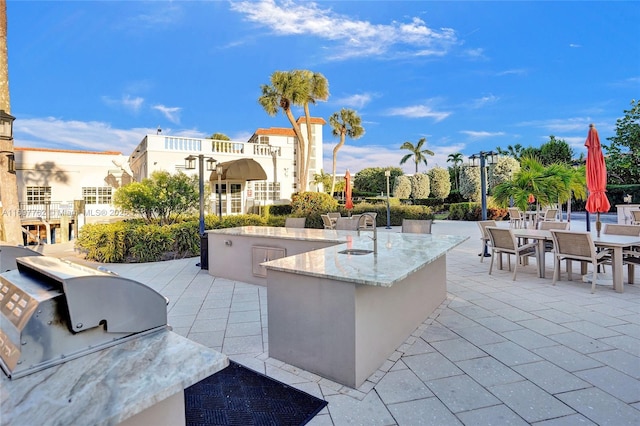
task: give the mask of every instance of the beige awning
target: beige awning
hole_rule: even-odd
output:
[[[258,162],[252,159],[239,159],[226,162],[220,164],[223,168],[223,172],[221,176],[221,180],[238,180],[242,181],[261,180],[266,180],[267,178],[266,172]],[[218,175],[214,169],[211,174],[209,180],[212,181],[217,181]]]

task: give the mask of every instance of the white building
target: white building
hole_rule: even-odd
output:
[[[27,243],[42,240],[60,242],[74,236],[84,223],[120,220],[123,216],[112,203],[112,196],[116,189],[133,181],[140,181],[158,170],[196,174],[198,170],[185,170],[185,159],[190,156],[201,156],[222,163],[243,159],[253,160],[262,166],[267,180],[247,180],[239,178],[221,180],[222,215],[227,215],[254,212],[266,204],[288,203],[299,187],[296,139],[292,128],[259,128],[247,142],[214,140],[205,138],[192,138],[158,134],[147,134],[128,157],[119,152],[98,152],[15,147],[15,164],[18,189],[19,209],[16,213],[3,210],[2,214],[19,214],[23,227],[28,234]],[[313,175],[320,172],[322,165],[322,126],[327,123],[321,118],[311,118],[313,145],[307,183],[313,180]],[[217,178],[210,181],[211,172],[205,172],[205,182],[210,183],[211,195],[205,204],[209,213],[217,212],[218,184]],[[306,136],[306,119],[298,119],[302,132]]]
[[[135,182],[151,176],[154,171],[164,170],[173,173],[180,171],[190,174],[200,171],[185,169],[186,157],[203,155],[205,162],[210,159],[220,164],[241,159],[250,159],[256,161],[266,173],[267,180],[248,181],[241,178],[220,181],[222,215],[247,213],[267,204],[275,204],[288,203],[293,193],[299,189],[297,152],[295,135],[292,128],[259,128],[247,142],[214,140],[205,138],[194,138],[157,134],[147,134],[130,156],[129,163]],[[313,180],[313,175],[320,172],[322,165],[322,126],[327,123],[322,118],[311,118],[313,146],[311,154],[311,163],[307,178],[307,184]],[[214,173],[205,170],[205,182],[210,181],[211,197],[204,203],[209,212],[217,212],[218,186],[217,179],[209,180]],[[304,117],[298,119],[302,132],[306,135],[306,121]]]

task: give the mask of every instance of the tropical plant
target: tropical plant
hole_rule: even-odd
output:
[[[493,190],[493,197],[498,204],[504,207],[513,200],[514,205],[523,210],[527,209],[530,199],[534,198],[539,205],[546,206],[553,204],[566,202],[570,198],[573,190],[577,198],[584,195],[579,187],[581,183],[574,170],[564,164],[553,164],[546,167],[536,158],[524,157],[521,161],[521,170],[515,174],[513,180],[504,182],[496,186]]]
[[[430,169],[428,173],[430,180],[430,188],[431,196],[444,200],[446,198],[447,198],[451,190],[451,183],[448,171],[443,168],[439,167],[435,167]]]
[[[199,199],[196,177],[187,175],[181,172],[172,175],[165,171],[157,171],[152,173],[151,178],[146,178],[141,182],[135,182],[117,189],[114,195],[114,205],[125,211],[140,215],[147,223],[151,223],[154,219],[158,219],[161,224],[171,224],[181,215],[197,206]]]
[[[314,103],[318,100],[326,100],[329,96],[327,80],[323,75],[306,70],[294,70],[290,71],[275,71],[270,78],[270,84],[261,86],[261,94],[258,101],[268,115],[273,116],[281,109],[290,122],[296,136],[297,160],[300,170],[298,176],[299,190],[303,192],[307,190],[307,185],[310,162],[310,156],[313,140],[311,136],[311,119],[309,109],[309,103]],[[298,123],[294,117],[291,108],[294,106],[302,106],[305,114],[307,131],[307,144]]]
[[[217,132],[217,133],[212,134],[210,137],[210,139],[219,140],[229,141],[230,139],[226,134]]]
[[[512,157],[508,156],[499,156],[496,164],[490,167],[489,180],[488,178],[489,188],[493,188],[497,185],[506,181],[510,181],[521,168],[519,161]]]
[[[608,174],[620,183],[631,184],[640,183],[640,101],[632,100],[630,109],[624,111],[625,116],[616,120],[616,136],[607,138],[611,143],[607,145],[603,145],[607,152],[606,162]]]
[[[321,168],[320,173],[315,173],[313,176],[313,180],[309,183],[316,186],[316,191],[320,192],[318,191],[321,184],[323,188],[323,192],[327,192],[331,185],[332,179],[331,175],[326,173]]]
[[[454,176],[455,190],[459,190],[460,186],[459,173],[459,167],[463,162],[463,154],[459,152],[455,153],[449,154],[447,159],[447,163],[448,162],[453,164]]]
[[[460,180],[460,195],[469,201],[476,202],[480,201],[481,195],[480,168],[471,166],[461,167]]]
[[[384,167],[386,168],[378,167],[372,167],[363,169],[353,175],[354,189],[361,192],[374,193],[380,194],[386,192],[386,180],[385,171],[390,170],[390,185],[394,185],[394,180],[399,176],[404,174],[401,168],[397,167],[389,167]]]
[[[549,165],[554,163],[571,164],[574,153],[567,142],[562,139],[557,139],[551,134],[548,141],[540,146],[540,159],[543,165]]]
[[[411,194],[411,186],[412,188],[410,177],[403,175],[398,177],[394,180],[394,184],[392,192],[394,197],[401,199],[406,199],[410,198]]]
[[[411,197],[414,199],[421,199],[428,198],[430,194],[430,180],[428,175],[423,173],[416,173],[410,177],[411,182],[412,186]]]
[[[423,147],[426,142],[426,138],[422,137],[415,146],[410,142],[404,142],[400,147],[400,149],[405,149],[411,152],[402,157],[400,164],[402,165],[412,158],[415,164],[415,173],[418,173],[418,167],[420,163],[424,163],[426,167],[428,164],[426,156],[428,155],[432,156],[436,154],[432,151]]]
[[[329,122],[332,128],[332,135],[335,137],[339,137],[339,142],[333,149],[333,160],[332,181],[330,193],[332,197],[335,191],[336,179],[337,155],[338,151],[345,143],[345,139],[347,136],[352,139],[357,139],[364,135],[364,129],[361,125],[361,119],[357,112],[351,109],[343,108],[339,111],[331,115]]]

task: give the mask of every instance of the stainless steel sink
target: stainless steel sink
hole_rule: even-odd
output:
[[[337,253],[344,254],[361,255],[365,255],[373,252],[373,250],[361,249],[347,249],[345,250],[340,251]]]

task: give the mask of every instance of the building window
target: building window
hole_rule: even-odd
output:
[[[260,136],[259,139],[259,143],[262,144],[269,144],[269,136]]]
[[[231,214],[238,214],[242,213],[242,185],[233,183],[230,185],[231,195],[230,199],[231,203]]]
[[[112,200],[112,187],[82,187],[82,195],[84,200],[86,204],[111,204]]]
[[[39,187],[35,186],[31,187],[28,186],[26,189],[27,193],[26,198],[27,205],[33,205],[44,204],[45,200],[51,201],[51,187],[48,186],[44,187]]]

